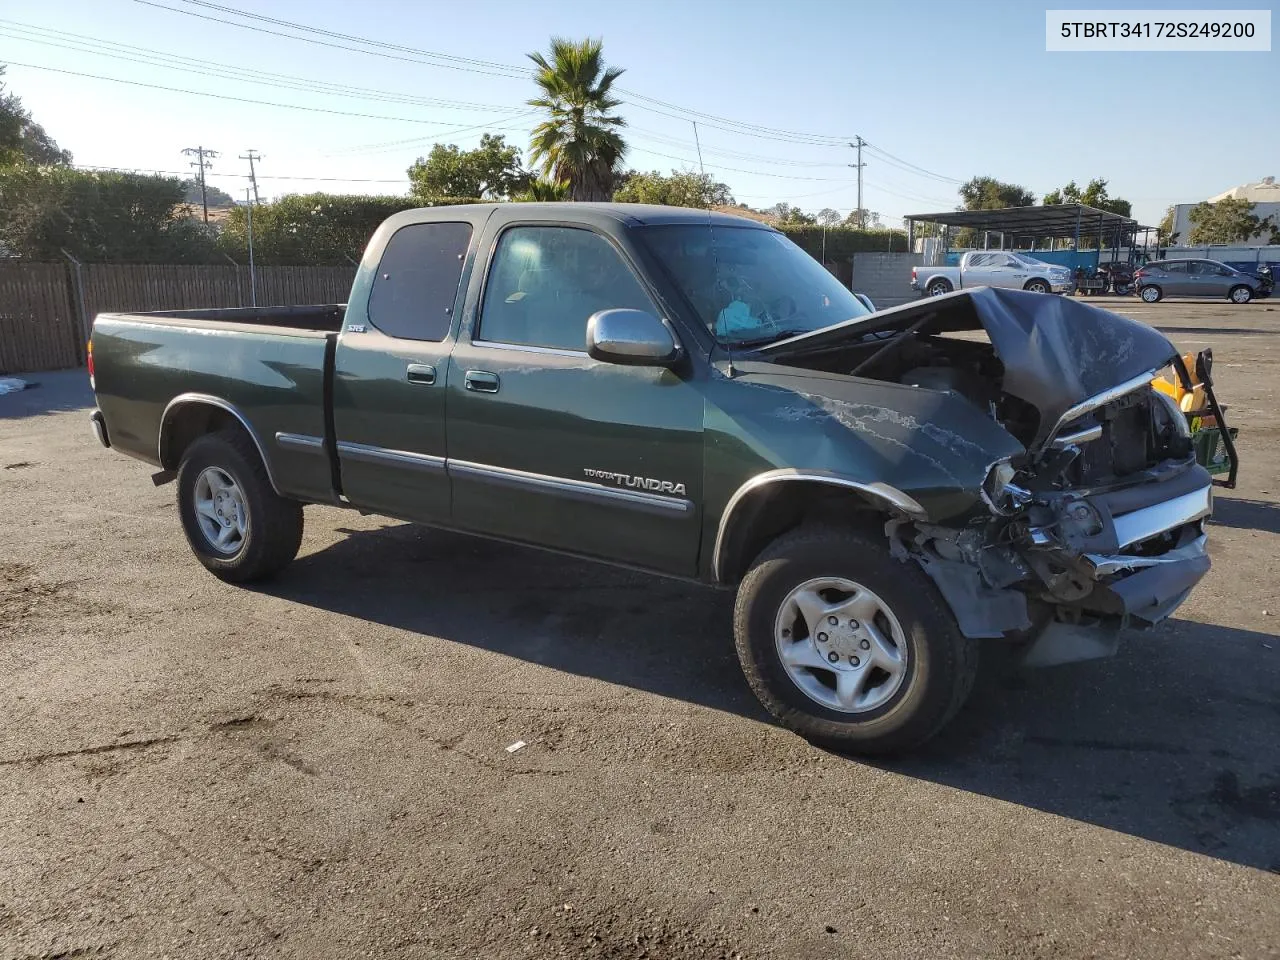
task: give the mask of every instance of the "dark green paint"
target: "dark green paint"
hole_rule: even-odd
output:
[[[677,296],[634,239],[641,225],[614,206],[530,204],[408,211],[391,218],[373,237],[358,273],[336,347],[332,394],[335,440],[579,481],[595,469],[683,485],[690,512],[658,514],[606,499],[587,501],[543,489],[515,488],[475,477],[339,457],[342,492],[353,507],[684,576],[712,579],[712,549],[727,505],[739,487],[765,471],[787,468],[820,471],[864,483],[887,483],[916,499],[936,521],[960,517],[979,503],[979,487],[991,462],[1022,450],[1019,443],[983,413],[955,395],[738,358],[731,368],[704,328],[690,323]],[[324,332],[252,326],[225,310],[220,320],[102,314],[94,329],[98,400],[115,447],[154,463],[163,410],[176,395],[191,392],[221,397],[241,412],[257,434],[280,492],[304,501],[330,502],[335,498],[328,456],[282,449],[274,441],[277,431],[325,437]],[[572,225],[596,231],[612,242],[641,278],[660,313],[672,319],[685,355],[672,369],[612,366],[576,352],[503,348],[473,340],[488,258],[503,228],[518,223]],[[365,306],[382,250],[393,231],[410,223],[466,220],[475,227],[448,339],[438,344],[389,338],[371,325]],[[498,375],[501,389],[493,395],[465,389],[469,369]],[[432,386],[408,382],[409,364],[431,365],[438,375]],[[645,210],[651,222],[696,214]]]

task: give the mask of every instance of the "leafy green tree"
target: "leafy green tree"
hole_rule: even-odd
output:
[[[421,205],[421,201],[408,197],[382,196],[354,196],[315,193],[302,195],[287,195],[272,202],[254,205],[252,212],[255,261],[261,263],[307,265],[343,265],[359,259],[368,240],[383,220],[395,213]],[[247,262],[247,209],[239,205],[228,215],[219,238],[219,248],[238,262]]]
[[[614,192],[613,199],[619,202],[656,204],[682,207],[707,208],[734,204],[734,200],[727,185],[717,181],[709,174],[673,170],[670,176],[666,176],[657,171],[645,173],[632,171],[627,177],[625,183]]]
[[[975,176],[958,189],[966,210],[984,210],[1011,207],[1030,206],[1035,203],[1034,193],[1019,185],[1002,182],[994,178],[986,176]]]
[[[774,219],[781,224],[793,224],[797,225],[814,224],[818,221],[815,216],[804,213],[801,209],[786,202],[780,202],[760,212]]]
[[[844,225],[861,229],[878,229],[881,225],[880,216],[877,212],[855,208],[843,221]]]
[[[1131,203],[1121,198],[1110,198],[1108,191],[1108,181],[1100,178],[1091,179],[1082,192],[1073,179],[1063,187],[1045,195],[1042,202],[1045,206],[1066,203],[1078,203],[1114,213],[1127,217],[1131,215]]]
[[[841,223],[844,219],[838,211],[832,208],[824,208],[816,214],[817,223],[829,227]]]
[[[528,55],[536,67],[534,79],[542,94],[527,103],[547,112],[547,118],[533,129],[530,155],[547,179],[568,184],[570,199],[580,201],[607,200],[613,193],[615,172],[627,149],[619,131],[626,122],[613,112],[621,103],[610,91],[623,69],[604,65],[601,42],[598,38],[573,41],[555,36],[550,43],[549,58],[538,51]]]
[[[1272,244],[1280,237],[1274,217],[1260,217],[1254,213],[1254,204],[1246,199],[1228,199],[1215,202],[1204,202],[1196,205],[1189,213],[1189,219],[1192,225],[1188,239],[1191,244],[1217,244],[1246,243],[1266,231],[1270,231]]]
[[[541,178],[531,180],[523,191],[511,198],[518,202],[552,202],[569,200],[569,185]]]
[[[29,111],[25,109],[20,98],[11,92],[6,93],[5,84],[0,79],[0,166],[27,163],[39,165],[69,165],[72,158],[69,152],[60,148],[39,123],[34,122]],[[0,64],[0,78],[4,73],[4,67]]]
[[[1174,230],[1176,208],[1171,204],[1166,210],[1157,228],[1157,245],[1164,246],[1176,242],[1178,235]]]
[[[63,249],[82,260],[95,262],[174,263],[207,261],[214,254],[212,240],[204,225],[178,214],[185,190],[179,178],[112,172],[87,172],[66,167],[23,164],[0,168],[0,244],[31,260],[61,260]]]
[[[458,197],[505,200],[528,187],[531,177],[523,167],[519,148],[506,143],[502,135],[483,134],[479,148],[464,151],[455,145],[435,144],[426,158],[419,158],[408,170],[412,196],[421,200]]]

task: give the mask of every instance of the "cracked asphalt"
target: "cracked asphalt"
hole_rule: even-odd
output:
[[[0,401],[0,960],[64,957],[533,958],[1267,957],[1280,955],[1280,487],[1280,305],[1124,301],[1123,312],[1158,325],[1188,349],[1213,346],[1220,392],[1241,432],[1242,485],[1219,496],[1211,535],[1215,568],[1171,623],[1126,638],[1118,658],[1032,673],[1015,671],[992,649],[973,699],[950,729],[913,758],[874,764],[821,751],[770,724],[749,693],[732,655],[730,595],[330,508],[309,507],[302,555],[277,582],[254,590],[223,585],[197,566],[180,534],[171,487],[153,488],[146,466],[97,447],[87,424],[90,394],[82,372],[31,375],[40,386]]]

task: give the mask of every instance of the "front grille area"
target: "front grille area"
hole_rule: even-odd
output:
[[[1143,389],[1120,398],[1094,412],[1088,422],[1102,425],[1102,437],[1081,446],[1081,453],[1068,470],[1072,484],[1093,484],[1124,477],[1154,465],[1163,457],[1154,428],[1151,406],[1152,400],[1150,389]],[[1083,420],[1072,427],[1088,426]]]

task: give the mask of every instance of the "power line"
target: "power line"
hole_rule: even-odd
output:
[[[372,55],[400,61],[456,69],[468,69],[463,67],[421,59],[421,55],[417,57],[398,56],[392,53],[366,49],[322,40],[310,37],[301,37],[291,34],[199,13],[191,10],[184,10],[149,0],[133,0],[136,2],[148,6],[209,21],[216,22],[283,38],[292,39],[327,47]],[[500,73],[472,68],[469,72],[483,73],[514,78],[518,75],[511,73]],[[241,16],[250,17],[254,15],[241,12]],[[297,29],[309,29],[302,25],[298,25]]]
[[[156,84],[20,62],[6,59],[6,66],[15,66],[67,75],[108,81],[132,86],[256,105],[298,110],[308,112],[368,119],[394,121],[438,126],[444,129],[454,129],[456,133],[478,129],[487,128],[490,124],[469,125],[443,124],[433,120],[373,114],[267,101]],[[512,119],[505,116],[499,120]]]
[[[283,174],[272,175],[256,174],[257,179],[262,180],[309,181],[322,182],[361,183],[406,183],[410,181],[407,176],[393,179],[298,176]],[[80,164],[74,164],[74,169],[107,172],[135,173],[139,171],[146,171],[151,175],[161,175],[185,177],[190,174],[185,171],[165,170],[153,169],[149,167],[126,167]],[[209,172],[208,176],[215,178],[226,178],[249,179],[249,174]]]
[[[276,36],[371,55],[451,69],[464,70],[511,78],[526,78],[531,71],[523,67],[491,61],[463,57],[327,30],[293,21],[270,17],[203,0],[181,0],[186,4],[293,30],[317,35],[308,37],[171,6],[151,0],[135,0],[135,2],[176,13]],[[619,87],[617,91],[625,96],[632,105],[670,118],[687,121],[691,117],[697,118],[704,126],[735,134],[792,143],[820,146],[840,146],[849,139],[848,135],[813,134],[740,121],[676,104]],[[939,176],[926,171],[924,175]]]
[[[909,168],[909,172],[914,171],[920,175],[933,178],[941,181],[959,184],[965,181],[933,172],[895,156],[880,148],[868,143],[866,146],[883,157]]]
[[[70,32],[23,24],[17,21],[0,19],[0,34],[26,42],[174,70],[305,92],[458,110],[520,111],[523,107],[443,99],[355,86],[231,65],[197,58],[186,57],[150,48],[104,40]]]

